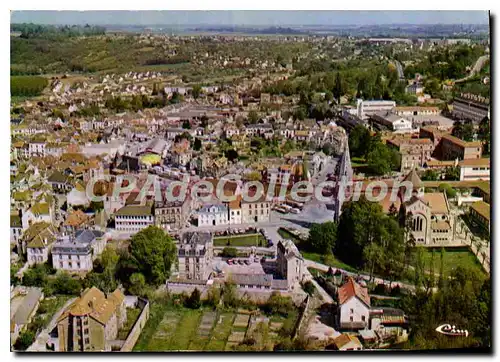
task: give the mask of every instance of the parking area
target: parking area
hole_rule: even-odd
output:
[[[214,268],[222,271],[225,275],[232,274],[266,274],[261,263],[260,262],[260,258],[254,259],[254,257],[246,258],[233,258],[233,263],[231,264],[221,258],[216,257],[214,260]],[[248,261],[248,264],[244,263],[244,259]],[[237,261],[241,260],[243,262],[241,264]]]

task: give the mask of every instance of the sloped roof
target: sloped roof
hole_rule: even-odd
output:
[[[106,298],[105,294],[96,287],[92,287],[85,290],[80,297],[71,304],[58,320],[60,322],[71,314],[79,316],[88,315],[97,321],[104,325],[106,324],[116,311],[118,305],[123,301],[124,297],[120,290],[116,290]]]
[[[359,299],[369,307],[370,307],[370,298],[367,289],[363,287],[356,283],[352,277],[349,277],[346,283],[338,289],[338,293],[339,303],[343,304],[351,298],[355,296]]]
[[[416,171],[413,169],[412,169],[409,174],[405,177],[404,181],[410,181],[412,184],[414,188],[418,188],[422,186],[422,182]]]
[[[346,345],[351,342],[355,343],[358,347],[362,347],[362,345],[358,338],[355,336],[350,335],[345,333],[342,333],[341,335],[334,339],[333,343],[339,350]]]

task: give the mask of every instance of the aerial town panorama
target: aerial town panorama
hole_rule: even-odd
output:
[[[491,351],[490,214],[490,32],[488,11],[442,12],[443,22],[429,23],[424,12],[398,11],[398,21],[388,25],[378,12],[366,12],[373,21],[365,25],[355,12],[325,11],[315,24],[299,23],[301,12],[153,12],[64,12],[12,11],[10,33],[10,322],[11,352],[322,351]],[[248,22],[227,24],[228,13]],[[265,19],[274,17],[276,21],[261,25]]]

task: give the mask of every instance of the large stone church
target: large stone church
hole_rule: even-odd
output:
[[[444,245],[452,243],[453,239],[453,220],[450,214],[450,209],[448,200],[446,194],[442,192],[424,193],[423,183],[413,169],[404,180],[409,181],[413,183],[412,197],[401,204],[400,211],[400,215],[405,223],[409,222],[413,237],[417,245]]]

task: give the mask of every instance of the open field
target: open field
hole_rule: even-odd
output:
[[[262,234],[257,233],[256,234],[238,235],[232,236],[214,237],[214,246],[266,246],[266,241]]]
[[[483,273],[483,270],[476,257],[468,248],[445,248],[444,261],[444,272],[448,277],[452,271],[458,267],[472,268],[477,270],[478,272]],[[432,250],[434,250],[434,273],[439,273],[440,263],[441,248],[438,247],[433,249],[427,248],[424,250],[423,259],[426,271],[430,269],[432,258]],[[415,258],[415,254],[413,254],[413,258],[411,264],[415,265],[416,261]]]
[[[243,311],[218,311],[206,308],[196,310],[180,307],[163,306],[155,304],[151,310],[151,316],[133,351],[230,351],[245,339],[250,321],[250,315]],[[297,314],[292,312],[289,318],[274,315],[269,318],[269,341],[274,342],[279,339],[278,332],[284,324],[288,327],[294,324]]]

